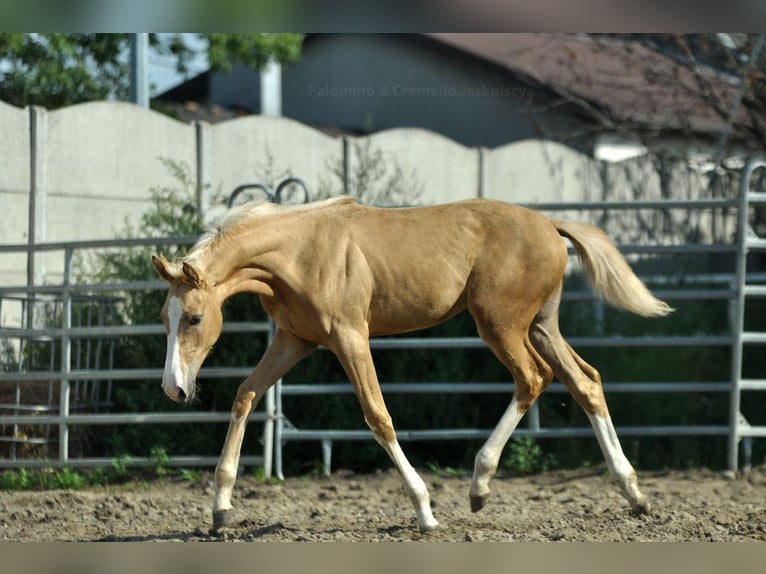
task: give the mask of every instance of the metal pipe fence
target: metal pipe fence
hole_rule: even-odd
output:
[[[683,278],[683,283],[704,283],[722,286],[718,288],[700,288],[655,289],[656,296],[669,301],[723,301],[729,304],[729,333],[712,335],[697,334],[666,336],[624,336],[566,337],[573,348],[592,347],[624,348],[713,347],[732,349],[732,375],[731,380],[683,382],[672,381],[656,382],[604,383],[605,393],[727,393],[731,396],[729,424],[687,425],[651,425],[636,427],[617,426],[619,436],[719,436],[728,438],[728,466],[733,470],[737,469],[740,441],[744,438],[745,466],[750,466],[751,438],[766,436],[766,427],[754,427],[742,422],[739,410],[739,393],[743,390],[766,389],[766,381],[741,381],[741,348],[744,343],[766,343],[766,333],[743,333],[741,317],[744,313],[743,293],[766,297],[766,287],[745,284],[766,281],[765,274],[749,274],[744,263],[731,273],[701,274]],[[282,448],[287,441],[321,441],[325,474],[330,472],[333,441],[369,440],[373,437],[369,430],[300,429],[289,421],[289,413],[282,409],[282,397],[352,393],[350,386],[334,383],[286,383],[280,383],[277,395],[278,418],[275,430],[275,468],[277,476],[283,477]],[[546,212],[575,211],[700,210],[727,210],[746,214],[737,219],[737,237],[747,236],[747,199],[753,196],[746,190],[752,170],[766,163],[750,164],[743,174],[738,198],[574,202],[526,204],[531,208]],[[406,394],[456,393],[460,394],[501,393],[509,399],[514,389],[512,383],[381,382],[383,395]],[[617,246],[623,254],[659,256],[696,254],[742,256],[742,242],[722,243],[662,245],[626,244]],[[448,349],[487,348],[479,337],[434,338],[398,337],[371,340],[371,349]],[[397,429],[397,436],[401,441],[486,439],[492,429],[449,429]],[[527,428],[519,428],[513,435],[540,438],[594,436],[591,428],[546,427],[541,422],[537,403],[527,415]],[[597,301],[592,291],[570,292],[564,291],[564,301]],[[642,278],[651,286],[658,285],[667,286],[673,279],[667,276]],[[566,393],[562,384],[553,383],[545,393]],[[766,247],[766,240],[750,239],[749,248]]]
[[[69,430],[81,426],[199,423],[227,423],[230,411],[214,412],[110,412],[99,406],[99,412],[86,412],[72,401],[73,389],[80,381],[104,382],[161,380],[161,365],[119,369],[73,362],[75,347],[87,341],[102,343],[120,337],[163,337],[162,324],[78,324],[74,307],[79,297],[115,297],[131,291],[163,290],[166,286],[161,280],[104,284],[73,282],[72,265],[74,253],[97,249],[191,244],[197,237],[170,237],[105,241],[83,241],[32,245],[0,245],[0,253],[25,252],[58,252],[64,257],[64,272],[61,285],[0,286],[0,305],[15,299],[33,301],[56,298],[60,301],[60,325],[36,324],[22,312],[19,326],[0,325],[0,343],[45,342],[55,348],[59,361],[45,369],[26,369],[21,365],[2,364],[0,383],[23,387],[32,383],[56,381],[58,395],[44,404],[22,404],[17,395],[11,402],[0,399],[0,429],[12,429],[11,440],[21,444],[31,439],[15,438],[18,429],[27,425],[49,426],[57,430],[55,455],[34,458],[0,457],[0,468],[75,466],[84,467],[109,466],[111,458],[73,457],[69,451]],[[573,348],[597,347],[624,348],[710,347],[731,350],[731,377],[727,380],[605,382],[606,395],[633,393],[728,393],[730,410],[728,424],[622,426],[617,429],[620,436],[719,436],[728,439],[728,467],[737,469],[740,444],[747,455],[751,438],[766,437],[766,427],[750,426],[739,414],[741,391],[766,390],[766,380],[742,378],[743,345],[766,343],[766,333],[744,331],[745,297],[766,297],[766,274],[748,273],[747,254],[766,247],[766,241],[747,237],[747,212],[752,201],[764,201],[749,191],[750,175],[766,163],[750,163],[743,173],[738,199],[717,199],[534,204],[529,206],[544,211],[687,210],[726,210],[737,217],[737,241],[668,245],[620,244],[622,253],[646,257],[688,255],[715,255],[738,262],[732,273],[698,273],[681,277],[654,274],[641,276],[660,298],[678,302],[718,301],[729,306],[731,322],[726,333],[669,335],[587,336],[567,337]],[[318,441],[322,446],[325,468],[329,473],[333,441],[370,440],[369,430],[300,429],[290,423],[290,413],[284,406],[282,398],[353,393],[350,384],[278,381],[249,420],[263,424],[263,454],[241,457],[242,465],[263,465],[266,476],[283,476],[283,445],[290,441]],[[408,382],[382,381],[383,394],[504,394],[510,399],[513,382]],[[372,350],[429,349],[439,350],[487,348],[478,337],[396,337],[371,340]],[[484,439],[492,429],[466,428],[398,429],[400,441]],[[540,438],[592,436],[591,428],[553,427],[545,425],[536,406],[516,435]],[[270,337],[274,327],[270,321],[226,322],[224,332]],[[255,365],[202,368],[199,377],[204,379],[245,378]],[[218,458],[210,455],[171,456],[168,464],[176,466],[212,466]],[[597,300],[591,291],[565,291],[564,303],[592,303]],[[130,464],[150,465],[151,458],[135,455]],[[565,393],[564,386],[554,382],[545,393]]]
[[[115,369],[112,364],[80,364],[81,356],[89,357],[90,349],[121,337],[164,337],[164,330],[160,322],[149,324],[75,324],[73,305],[76,301],[89,302],[106,298],[116,302],[129,291],[163,291],[168,287],[161,280],[106,283],[73,283],[72,268],[74,255],[85,251],[135,247],[191,244],[197,237],[166,237],[124,240],[84,241],[29,245],[0,245],[0,253],[31,251],[60,253],[63,258],[64,277],[59,285],[0,286],[0,305],[13,301],[23,302],[28,309],[37,302],[56,302],[59,308],[54,317],[40,318],[24,309],[18,313],[15,326],[0,325],[0,341],[6,349],[0,371],[0,388],[11,387],[22,390],[34,384],[56,384],[58,394],[43,402],[38,398],[26,399],[17,391],[12,401],[0,402],[0,428],[3,432],[2,442],[12,445],[8,453],[0,454],[0,468],[19,468],[72,466],[84,468],[109,466],[115,457],[72,456],[69,451],[71,429],[109,425],[182,424],[229,423],[231,411],[139,412],[114,412],[109,394],[104,401],[87,401],[72,404],[73,391],[85,380],[95,386],[103,382],[109,389],[114,382],[157,380],[158,391],[163,369],[142,365],[130,368]],[[271,472],[273,439],[271,429],[275,421],[273,388],[264,399],[261,408],[251,414],[250,421],[262,423],[264,428],[263,454],[242,456],[242,464],[263,466],[268,476]],[[250,334],[268,338],[272,332],[271,321],[227,322],[222,332]],[[198,376],[200,380],[243,378],[252,370],[252,365],[237,367],[203,367]],[[191,467],[216,465],[217,457],[206,453],[197,455],[170,455],[162,464]],[[46,344],[51,348],[52,358],[48,365],[30,365],[31,344]],[[45,454],[32,457],[17,456],[15,446],[31,444],[45,446]],[[128,455],[125,466],[149,466],[157,463],[150,457],[135,453],[118,453]],[[30,428],[45,429],[45,438],[26,436]]]

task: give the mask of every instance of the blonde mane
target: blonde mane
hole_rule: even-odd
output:
[[[219,222],[208,228],[200,237],[183,259],[188,262],[193,263],[220,238],[242,224],[260,216],[273,214],[321,209],[330,205],[356,203],[356,199],[346,195],[341,195],[335,197],[305,204],[285,205],[275,203],[265,200],[251,201],[230,209]]]

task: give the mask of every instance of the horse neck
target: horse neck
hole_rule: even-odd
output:
[[[253,291],[262,295],[272,295],[274,289],[268,284],[273,275],[273,264],[278,258],[277,251],[286,244],[284,238],[280,238],[279,230],[272,225],[258,225],[246,226],[221,241],[216,241],[196,257],[200,267],[204,270],[209,282],[217,287],[221,292],[221,300],[224,300],[233,294],[244,291]]]

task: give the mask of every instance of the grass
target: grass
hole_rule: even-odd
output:
[[[168,465],[169,459],[164,448],[156,447],[150,452],[151,467],[147,470],[130,470],[131,457],[127,455],[116,456],[109,467],[100,467],[81,472],[70,467],[54,468],[8,470],[0,473],[0,490],[37,490],[58,489],[77,490],[87,487],[112,485],[155,478],[161,480],[172,478],[186,482],[194,482],[200,479],[202,471],[194,469],[171,469]]]
[[[556,457],[551,453],[546,453],[533,437],[527,436],[511,439],[505,448],[499,464],[501,470],[514,474],[529,474],[548,471],[556,467]],[[434,462],[426,462],[427,468],[432,472],[442,477],[463,477],[472,475],[473,469],[444,466]]]

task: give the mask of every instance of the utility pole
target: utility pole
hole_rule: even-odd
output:
[[[281,66],[275,60],[270,60],[261,71],[261,80],[260,84],[261,88],[261,114],[267,116],[282,116],[282,100],[281,87],[282,83]]]
[[[131,33],[130,52],[131,71],[130,86],[130,101],[131,101],[145,108],[149,107],[148,55],[148,33]]]

